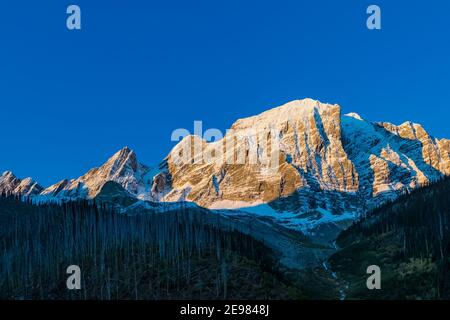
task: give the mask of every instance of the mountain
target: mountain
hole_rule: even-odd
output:
[[[53,197],[61,199],[88,198],[93,198],[99,194],[105,184],[109,181],[115,182],[122,186],[125,190],[138,199],[147,200],[150,196],[150,190],[152,182],[152,170],[148,167],[138,162],[135,152],[125,147],[112,156],[107,162],[98,168],[94,168],[79,178],[70,180],[65,179],[47,188],[41,192],[41,196],[48,197]]]
[[[406,192],[436,180],[450,173],[450,140],[432,138],[420,125],[408,123],[398,126],[392,124],[369,122],[355,113],[342,115],[340,106],[322,103],[311,99],[290,102],[252,117],[238,120],[232,125],[231,130],[221,141],[207,142],[199,137],[187,136],[166,157],[161,172],[155,176],[152,191],[153,201],[192,201],[211,209],[237,209],[241,211],[271,216],[291,227],[304,228],[322,222],[352,219],[364,212]],[[249,135],[253,132],[277,135],[276,146],[279,151],[279,161],[273,171],[273,162],[264,164],[263,151],[271,158],[270,147],[264,147],[264,138]],[[205,154],[210,154],[222,147],[223,159],[233,158],[244,149],[245,159],[244,164],[230,164],[225,161],[201,163],[201,154],[195,150],[203,150]],[[257,164],[251,163],[249,153],[256,149]],[[181,154],[191,151],[188,161],[180,161]]]
[[[357,192],[357,174],[353,165],[346,155],[341,142],[340,109],[337,105],[322,104],[316,101],[308,99],[300,101],[295,101],[253,117],[239,120],[231,126],[233,133],[229,133],[219,142],[208,143],[203,140],[199,142],[207,153],[211,149],[224,148],[224,158],[234,158],[241,150],[246,155],[242,165],[225,162],[192,164],[188,163],[177,164],[175,159],[179,150],[186,149],[185,144],[200,138],[196,137],[187,137],[173,149],[167,158],[167,168],[156,180],[171,181],[171,187],[166,189],[165,200],[176,201],[184,198],[209,208],[238,208],[252,206],[270,202],[281,197],[287,196],[301,188],[309,188],[316,186],[323,190],[334,190],[342,192]],[[278,163],[271,167],[263,164],[263,144],[257,134],[270,134],[271,129],[279,136],[278,148],[281,152]],[[256,149],[257,164],[250,163],[250,153]],[[231,147],[226,149],[226,141],[231,141]]]
[[[173,148],[157,169],[153,169],[139,162],[134,151],[126,147],[116,153],[104,164],[75,179],[61,181],[41,191],[32,180],[19,181],[7,174],[2,176],[1,189],[14,193],[38,195],[40,199],[70,199],[99,197],[104,201],[113,202],[115,198],[123,208],[130,203],[133,209],[149,206],[132,199],[157,203],[178,202],[191,202],[223,214],[265,216],[291,229],[314,231],[323,234],[333,234],[349,225],[351,221],[365,212],[416,188],[437,180],[450,173],[450,140],[433,138],[420,125],[407,122],[398,126],[385,122],[370,122],[355,113],[342,115],[340,105],[323,103],[310,99],[293,101],[251,117],[237,120],[223,138],[220,137],[209,143],[206,138],[192,135],[185,137]],[[110,184],[101,192],[107,182],[117,183]]]
[[[10,171],[5,171],[0,177],[0,194],[13,194],[17,195],[30,196],[37,195],[44,189],[36,182],[30,178],[26,178],[22,180],[18,178]]]
[[[277,269],[268,268],[269,274],[285,274],[291,287],[308,288],[307,297],[336,296],[354,298],[446,298],[450,297],[449,258],[449,226],[450,154],[450,140],[433,138],[421,125],[408,122],[398,125],[385,122],[369,122],[356,113],[343,114],[339,105],[306,99],[293,101],[255,116],[236,121],[224,137],[216,136],[207,131],[204,137],[187,135],[173,148],[157,168],[153,169],[139,162],[135,152],[125,146],[100,166],[75,179],[65,179],[45,189],[30,178],[20,179],[8,171],[0,176],[0,216],[8,226],[11,219],[32,228],[29,218],[39,220],[39,227],[54,231],[54,212],[62,213],[69,224],[98,226],[94,228],[72,227],[69,232],[81,232],[85,245],[67,247],[91,251],[90,236],[107,239],[108,245],[117,242],[116,254],[123,256],[125,234],[141,244],[143,239],[150,242],[152,248],[168,254],[183,242],[190,256],[199,239],[212,254],[192,260],[201,272],[194,278],[201,284],[205,278],[217,282],[213,275],[224,268],[223,259],[209,237],[215,234],[225,239],[224,244],[236,244],[256,256],[275,258]],[[373,264],[381,264],[383,275],[383,291],[366,291],[366,267]],[[229,267],[253,270],[256,264],[238,252],[231,256]],[[171,261],[188,261],[188,265],[175,265],[174,269],[154,268],[171,271],[191,270],[191,261],[185,259],[186,253],[169,257]],[[20,236],[31,243],[44,240],[31,238],[42,233],[19,233],[6,229],[12,237]],[[50,236],[42,247],[55,243],[67,244],[71,242],[53,240],[67,233],[43,232]],[[263,268],[247,278],[247,285],[266,282],[251,280],[267,271]],[[263,245],[256,253],[248,245],[254,240]],[[3,193],[28,196],[27,202],[11,196]],[[17,252],[27,247],[13,240]],[[149,278],[158,282],[162,275],[157,272]],[[86,261],[86,265],[100,266],[104,275],[102,264]],[[32,288],[40,288],[39,282],[27,282]],[[34,252],[34,257],[42,262],[41,252]],[[275,288],[285,292],[283,283],[278,283]],[[69,235],[68,241],[77,240],[79,236]],[[92,199],[96,201],[68,201],[82,199]],[[200,236],[190,237],[194,232],[201,232]],[[131,250],[130,261],[137,255]],[[44,213],[43,219],[33,212]],[[197,214],[203,217],[199,225]],[[243,283],[239,277],[233,283]],[[82,254],[86,257],[96,257],[91,254]],[[184,242],[186,236],[193,242]],[[126,291],[130,283],[124,282]],[[159,255],[152,251],[150,257]]]
[[[388,123],[371,123],[353,115],[346,115],[342,119],[344,146],[352,162],[356,165],[360,178],[360,186],[359,191],[369,207],[377,206],[388,199],[393,199],[403,192],[411,190],[437,180],[450,173],[450,140],[444,139],[440,140],[432,138],[420,125],[407,122],[399,126]]]

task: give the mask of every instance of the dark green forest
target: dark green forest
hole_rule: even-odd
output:
[[[450,177],[430,185],[403,195],[395,201],[386,204],[374,210],[342,232],[337,239],[337,243],[341,249],[330,258],[330,264],[337,274],[342,286],[347,287],[347,298],[354,299],[450,299]],[[368,290],[366,286],[367,277],[366,268],[371,265],[378,265],[381,269],[381,290]]]

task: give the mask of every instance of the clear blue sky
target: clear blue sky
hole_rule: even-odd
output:
[[[191,129],[195,120],[202,120],[205,127],[226,129],[238,118],[252,115],[294,99],[309,97],[341,105],[344,112],[357,112],[368,120],[401,123],[406,120],[422,123],[436,137],[450,137],[450,0],[409,1],[321,0],[265,1],[219,0],[137,1],[90,0],[56,1],[4,1],[0,7],[0,133],[2,138],[0,148],[0,171],[9,169],[21,177],[32,176],[45,186],[66,177],[76,177],[105,160],[117,150],[126,145],[134,149],[143,163],[156,164],[165,156],[173,145],[169,138],[172,130],[180,127]],[[79,4],[82,11],[82,30],[73,32],[66,29],[66,9],[69,4]],[[369,31],[366,27],[366,7],[371,4],[379,4],[382,10],[382,31]]]

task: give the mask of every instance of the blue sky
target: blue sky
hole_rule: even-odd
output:
[[[450,40],[450,2],[446,0],[410,1],[320,0],[268,1],[232,0],[150,1],[75,0],[71,1],[18,1],[3,2],[0,11],[0,135],[0,171],[11,170],[21,177],[32,176],[45,186],[66,177],[76,177],[104,161],[117,150],[126,145],[134,149],[143,163],[156,164],[166,155],[174,143],[170,141],[171,131],[177,128],[193,129],[193,120],[202,120],[205,128],[227,129],[236,119],[256,114],[294,99],[309,97],[341,105],[344,112],[357,112],[368,120],[401,123],[407,120],[422,123],[435,137],[450,137]],[[82,31],[69,31],[66,27],[66,9],[69,4],[78,4],[82,11]],[[366,8],[371,4],[378,4],[382,10],[382,31],[369,31],[366,27]]]

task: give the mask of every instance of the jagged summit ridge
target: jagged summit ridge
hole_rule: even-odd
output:
[[[316,112],[320,113],[325,112],[330,108],[341,109],[337,104],[332,105],[308,98],[300,100],[295,100],[263,112],[257,115],[237,120],[230,128],[237,130],[252,127],[252,128],[265,126],[270,127],[275,127],[278,125],[288,122],[294,122],[299,120],[308,118],[312,114]]]
[[[18,178],[10,171],[5,171],[0,177],[0,193],[14,194],[18,195],[29,196],[37,195],[44,189],[40,185],[31,178],[26,178],[22,180]]]
[[[428,133],[420,124],[413,123],[408,121],[398,126],[386,122],[378,123],[390,132],[402,138],[417,141],[421,144],[422,157],[424,162],[436,170],[446,175],[450,175],[450,158],[449,154],[450,146],[450,140],[446,139],[438,139],[431,136]]]
[[[153,171],[148,167],[138,162],[135,152],[128,147],[124,147],[116,153],[101,166],[92,169],[82,176],[76,179],[69,180],[65,179],[45,189],[41,195],[63,198],[93,198],[98,194],[105,183],[109,181],[113,181],[119,184],[131,194],[141,199],[145,200],[149,198],[152,180],[152,176],[147,176]]]

